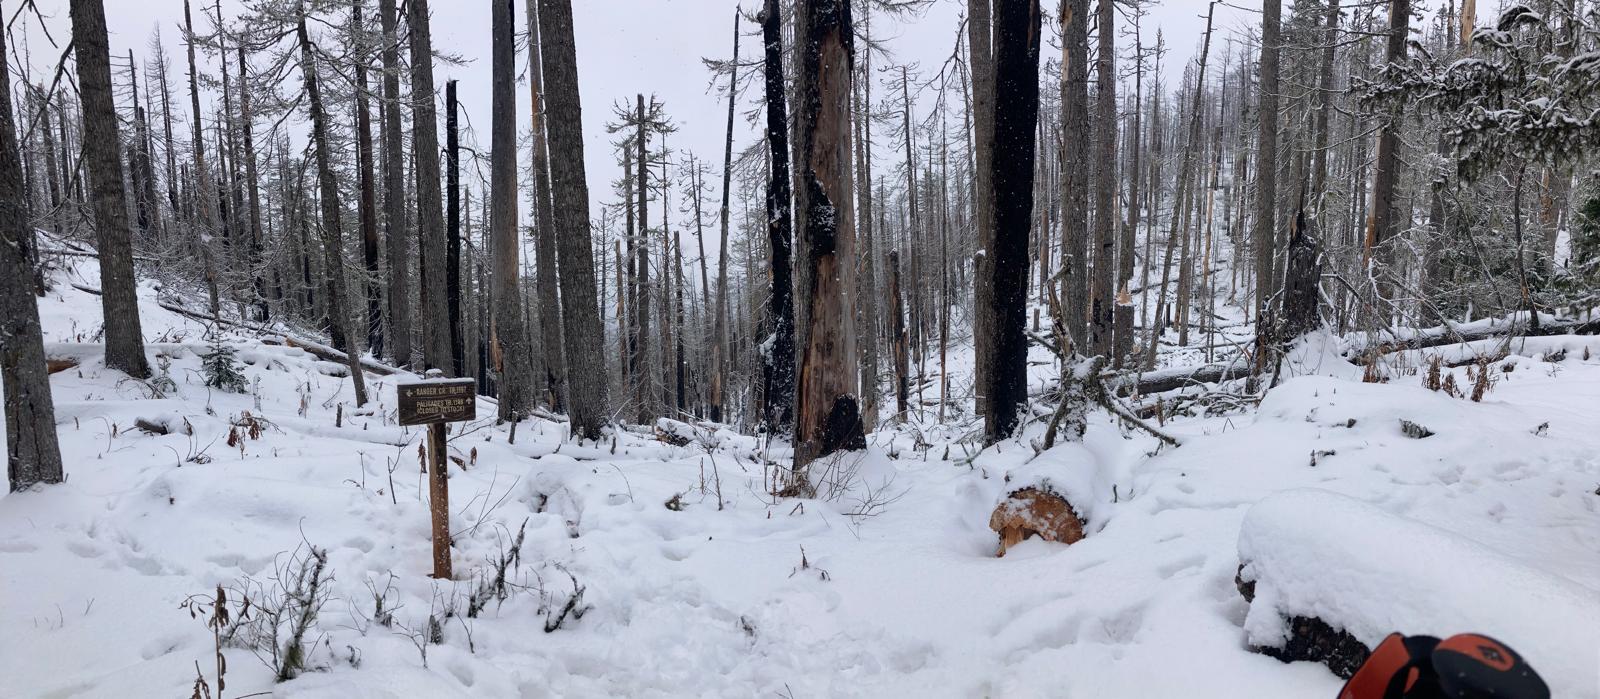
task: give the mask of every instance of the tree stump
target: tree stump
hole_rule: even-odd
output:
[[[1000,536],[997,557],[1003,557],[1009,548],[1034,535],[1048,541],[1069,544],[1077,542],[1084,537],[1084,523],[1068,501],[1058,494],[1037,487],[1029,486],[1010,492],[996,507],[991,516],[990,527]]]

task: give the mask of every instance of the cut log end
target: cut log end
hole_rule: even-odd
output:
[[[1033,487],[1026,487],[1012,492],[998,504],[991,516],[990,526],[999,536],[997,557],[1003,557],[1008,549],[1033,536],[1038,536],[1046,541],[1068,544],[1074,543],[1084,538],[1084,523],[1069,502],[1058,494]]]

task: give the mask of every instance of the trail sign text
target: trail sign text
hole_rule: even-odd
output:
[[[407,425],[467,421],[475,419],[475,380],[469,379],[435,380],[401,384],[397,385],[399,425]]]

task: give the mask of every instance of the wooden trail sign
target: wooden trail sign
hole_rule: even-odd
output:
[[[459,379],[430,379],[397,385],[399,424],[404,425],[426,424],[428,428],[427,466],[429,473],[434,579],[451,579],[453,575],[450,548],[447,467],[447,423],[473,420],[476,416],[476,383],[473,378]]]
[[[398,420],[400,425],[412,425],[475,420],[475,379],[467,379],[429,380],[399,384],[397,388],[398,400]]]

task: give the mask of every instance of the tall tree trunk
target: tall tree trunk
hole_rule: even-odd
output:
[[[1017,427],[1019,410],[1027,398],[1026,365],[1027,343],[1024,331],[1027,287],[1029,234],[1033,204],[1034,167],[1039,96],[1038,78],[1040,19],[1038,0],[1003,0],[996,5],[994,59],[997,78],[994,105],[994,160],[991,179],[995,193],[995,238],[987,278],[979,282],[993,287],[992,309],[995,337],[987,396],[986,442],[993,443],[1009,436]]]
[[[247,83],[248,65],[245,49],[242,45],[238,47],[240,77],[240,101],[241,107],[239,128],[241,133],[242,151],[245,168],[245,183],[249,213],[249,262],[257,297],[257,320],[265,322],[269,319],[270,314],[265,291],[265,270],[261,268],[264,249],[259,189],[259,177],[257,168],[252,119],[253,115],[250,98],[251,88]]]
[[[73,42],[76,55],[84,139],[84,158],[92,190],[93,218],[100,261],[106,365],[138,379],[151,375],[142,338],[133,265],[127,203],[120,160],[120,141],[111,80],[108,42],[103,0],[72,0],[71,7]],[[8,91],[3,99],[11,99]]]
[[[375,356],[383,356],[385,339],[384,335],[379,260],[379,243],[371,118],[368,94],[368,57],[364,48],[357,46],[353,52],[356,89],[354,96],[356,104],[356,133],[358,157],[359,216],[365,277],[363,286],[366,303],[366,334],[369,347]],[[352,0],[352,24],[357,32],[364,31],[362,20],[362,0]]]
[[[994,132],[993,104],[995,93],[995,80],[991,0],[967,0],[968,15],[967,34],[972,100],[971,106],[973,171],[971,192],[973,222],[979,254],[974,257],[974,274],[977,279],[987,279],[986,268],[990,262],[995,238],[994,201],[995,193],[991,182],[993,162]],[[975,409],[982,415],[985,411],[994,344],[993,289],[978,283],[974,289],[973,313]]]
[[[1127,200],[1127,219],[1120,241],[1118,256],[1116,314],[1114,326],[1113,368],[1121,369],[1132,353],[1134,318],[1131,293],[1137,247],[1136,237],[1142,214],[1140,185],[1142,181],[1141,161],[1143,128],[1142,113],[1144,62],[1140,16],[1136,14],[1134,20],[1135,34],[1135,91],[1130,104],[1133,120],[1130,136]]]
[[[13,492],[41,483],[61,483],[64,477],[32,272],[36,261],[32,256],[34,229],[29,225],[24,183],[13,115],[5,36],[0,34],[0,101],[0,339],[0,385],[3,389],[8,487]],[[75,20],[79,14],[75,5],[72,12]],[[103,18],[100,29],[104,48]]]
[[[909,407],[909,351],[906,334],[904,304],[902,291],[899,252],[891,249],[888,261],[889,265],[890,321],[890,342],[892,351],[895,376],[896,420],[903,423],[906,419]]]
[[[540,311],[540,339],[546,374],[536,379],[535,386],[548,395],[550,406],[556,410],[565,410],[567,373],[563,346],[562,321],[557,288],[556,243],[557,232],[554,226],[549,177],[549,157],[543,104],[544,94],[538,25],[538,0],[527,0],[528,28],[532,47],[529,53],[529,86],[531,99],[533,210],[535,217],[536,294]]]
[[[380,27],[383,34],[382,63],[382,112],[385,246],[388,280],[387,298],[389,331],[387,341],[391,356],[397,366],[408,366],[411,361],[412,311],[410,297],[410,229],[406,215],[408,208],[405,194],[404,169],[405,158],[400,105],[400,85],[399,39],[395,0],[379,0]]]
[[[854,44],[849,0],[800,0],[796,26],[800,55],[796,89],[796,205],[801,221],[796,240],[800,259],[796,272],[798,372],[797,381],[795,468],[842,449],[858,449],[866,446],[858,406],[858,369],[853,305],[855,240],[851,172],[850,85],[853,74]]]
[[[765,417],[769,431],[785,436],[792,427],[795,383],[795,337],[791,247],[792,221],[788,134],[789,130],[785,96],[780,8],[778,0],[767,0],[760,17],[763,32],[767,138],[770,152],[771,166],[767,195],[768,241],[770,249],[770,274],[771,286],[769,308],[772,336],[765,394],[767,413]]]
[[[1396,109],[1391,109],[1380,117],[1377,152],[1374,170],[1371,221],[1364,247],[1364,262],[1369,274],[1380,275],[1384,278],[1376,287],[1380,296],[1373,305],[1379,312],[1379,317],[1372,319],[1381,326],[1388,326],[1388,304],[1392,299],[1389,280],[1396,273],[1391,268],[1395,260],[1395,243],[1391,242],[1405,223],[1401,221],[1397,196],[1401,145],[1399,132],[1403,115]],[[1406,61],[1411,0],[1391,0],[1387,36],[1386,60],[1389,65],[1399,66]]]
[[[869,432],[877,425],[881,395],[879,388],[879,298],[876,271],[878,262],[874,243],[872,183],[871,93],[872,75],[870,50],[863,58],[857,93],[859,97],[856,109],[860,136],[856,140],[857,226],[861,244],[857,258],[857,275],[858,340],[862,357],[860,382],[862,394],[861,408],[864,427]],[[792,398],[793,351],[792,324],[792,279],[786,272],[785,283],[789,307],[790,336],[788,355],[791,379],[789,398]],[[860,23],[863,36],[870,43],[870,4],[866,4]],[[791,189],[784,173],[784,207],[789,207]],[[787,118],[783,125],[785,155],[787,159]],[[791,401],[780,404],[789,411]],[[779,98],[783,95],[780,81]]]
[[[458,109],[455,79],[446,83],[445,210],[447,228],[445,268],[448,319],[452,362],[455,376],[466,376],[466,347],[463,335],[464,323],[461,313],[461,190],[459,180],[459,152]]]
[[[491,167],[491,217],[489,233],[493,273],[493,341],[498,344],[498,371],[499,419],[516,420],[528,414],[534,404],[529,385],[531,370],[521,302],[519,271],[519,245],[517,228],[518,194],[516,167],[517,139],[516,129],[514,0],[493,0]]]
[[[539,0],[540,53],[543,61],[550,151],[550,166],[555,230],[561,234],[558,240],[562,313],[569,386],[570,423],[575,437],[599,439],[609,403],[601,348],[604,336],[599,319],[589,223],[589,197],[585,176],[575,42],[572,23],[571,0]]]
[[[1088,175],[1090,168],[1089,138],[1090,134],[1088,90],[1088,0],[1063,0],[1060,16],[1063,34],[1062,103],[1063,137],[1063,242],[1061,320],[1078,352],[1091,351],[1087,328],[1089,305],[1089,233],[1090,189]]]
[[[1271,299],[1276,287],[1273,278],[1274,241],[1277,222],[1277,172],[1278,110],[1281,7],[1281,0],[1264,0],[1261,39],[1258,123],[1259,127],[1256,170],[1257,190],[1253,241],[1256,283],[1255,296],[1255,312],[1257,327],[1257,373],[1267,366],[1267,354],[1275,336]]]
[[[348,282],[345,272],[341,230],[339,194],[332,167],[328,142],[326,117],[317,76],[314,52],[306,27],[304,14],[299,17],[296,31],[300,46],[301,70],[312,123],[312,136],[320,193],[322,236],[326,266],[324,273],[328,286],[328,316],[334,327],[342,329],[347,341],[345,351],[357,406],[365,405],[367,398],[360,358],[359,335],[352,330],[348,302]]]
[[[414,170],[417,204],[417,225],[421,266],[421,318],[425,367],[454,372],[456,365],[452,342],[459,332],[449,307],[446,280],[446,236],[439,184],[441,180],[433,72],[433,61],[428,0],[407,0],[410,41]]]
[[[1094,200],[1095,241],[1091,289],[1090,348],[1095,355],[1111,357],[1113,349],[1114,317],[1113,278],[1118,215],[1116,209],[1117,122],[1114,25],[1115,11],[1112,0],[1099,0],[1098,8],[1097,95],[1096,99],[1097,123],[1093,131],[1095,142],[1094,168],[1096,173]]]
[[[732,137],[737,94],[737,76],[739,32],[739,13],[736,9],[735,17],[733,58],[730,62],[729,96],[723,174],[722,201],[720,212],[720,235],[716,306],[714,314],[710,417],[713,422],[722,422],[725,402],[729,345],[727,308],[728,302],[728,282],[727,278],[731,175],[732,171]]]
[[[652,290],[650,285],[649,234],[647,200],[649,173],[647,114],[643,95],[639,93],[636,97],[637,130],[634,142],[636,153],[635,165],[637,170],[634,180],[637,208],[637,226],[633,252],[637,256],[636,297],[633,307],[636,338],[636,366],[634,403],[639,424],[652,424],[659,413],[655,366],[651,349],[652,342],[650,300]]]

